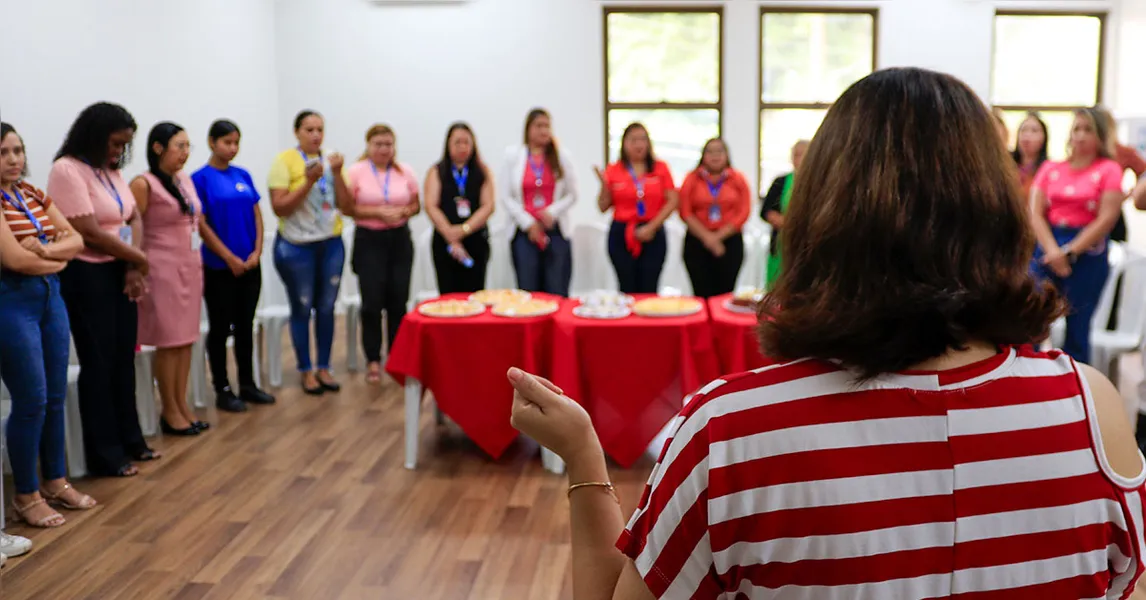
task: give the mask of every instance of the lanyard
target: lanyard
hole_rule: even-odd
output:
[[[727,182],[727,177],[723,176],[715,183],[706,177],[705,179],[714,202],[717,198],[723,186]]]
[[[321,193],[325,196],[327,193],[327,181],[324,173],[318,180],[317,184]],[[297,149],[304,162],[304,167],[310,159],[308,155],[299,146]],[[320,153],[319,158],[320,163],[322,158]]]
[[[459,196],[465,197],[465,188],[468,177],[468,165],[460,170],[454,168],[452,171],[454,180],[459,192]]]
[[[22,210],[29,221],[33,225],[37,232],[37,236],[42,242],[47,240],[43,225],[35,216],[17,189],[13,187],[14,198],[0,189],[0,193],[6,201]]]
[[[637,198],[639,199],[643,199],[645,195],[645,184],[644,177],[638,178],[633,167],[630,164],[627,168],[636,188]]]
[[[123,216],[124,206],[121,195],[110,178],[104,170],[96,170],[95,167],[91,167],[97,178],[109,193],[109,194],[113,196],[118,206],[121,217]]]
[[[544,159],[538,163],[534,163],[532,154],[529,158],[529,165],[535,177],[535,187],[539,189],[542,187],[545,167]]]
[[[389,186],[391,173],[391,169],[388,165],[385,174],[384,182],[375,164],[372,161],[370,164],[375,178],[383,194],[383,199],[385,203],[389,204]]]

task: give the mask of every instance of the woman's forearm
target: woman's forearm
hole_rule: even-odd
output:
[[[1119,211],[1102,210],[1095,220],[1081,230],[1078,234],[1069,244],[1072,250],[1079,252],[1084,252],[1091,249],[1108,236],[1118,221]]]
[[[690,214],[684,217],[684,221],[688,230],[693,236],[703,240],[706,236],[710,234],[710,230],[702,224],[698,218],[694,215]]]
[[[612,205],[613,201],[611,191],[606,184],[602,184],[597,198],[599,210],[602,212],[606,212]]]
[[[230,251],[205,220],[201,220],[199,226],[199,232],[203,242],[212,253],[229,263],[229,259],[245,260],[247,257],[237,257]]]
[[[612,600],[626,559],[615,545],[624,528],[624,518],[617,500],[607,489],[597,486],[585,486],[569,493],[572,559],[573,596],[575,600]],[[597,444],[582,457],[570,460],[567,465],[570,484],[610,481],[603,453]]]
[[[292,191],[280,190],[271,190],[271,197],[272,208],[277,217],[287,217],[297,211],[311,191],[313,184],[308,178],[302,186]]]
[[[82,251],[84,246],[81,236],[72,231],[57,241],[54,241],[44,245],[45,257],[49,260],[66,262],[72,259]]]

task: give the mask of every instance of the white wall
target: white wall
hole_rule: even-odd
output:
[[[128,177],[146,170],[145,139],[151,127],[161,120],[171,120],[188,128],[194,147],[187,169],[195,170],[208,159],[206,130],[214,119],[224,117],[237,121],[243,132],[243,146],[237,162],[250,168],[257,178],[263,178],[278,145],[278,99],[274,48],[274,0],[197,0],[190,2],[139,0],[4,0],[0,5],[0,20],[6,24],[3,31],[5,88],[0,103],[0,115],[22,133],[29,151],[30,182],[44,186],[51,162],[76,114],[90,103],[105,100],[125,105],[139,124],[133,158],[125,173]],[[263,275],[273,285],[278,285],[273,272]]]

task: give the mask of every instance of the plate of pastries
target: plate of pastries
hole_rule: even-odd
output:
[[[764,290],[756,288],[743,288],[738,290],[729,298],[723,304],[724,308],[732,312],[747,314],[754,314],[758,305],[763,299],[765,294]]]
[[[558,309],[558,303],[553,301],[531,298],[527,298],[523,300],[507,301],[495,305],[492,309],[492,314],[503,317],[519,318],[543,316],[555,313]]]
[[[631,306],[634,302],[634,298],[630,295],[608,290],[597,290],[584,294],[578,298],[582,306],[597,307],[626,307]]]
[[[522,290],[512,289],[492,289],[488,290],[483,290],[473,293],[468,300],[490,306],[520,302],[531,299],[531,293]]]
[[[627,304],[617,304],[613,305],[601,304],[583,304],[573,308],[573,315],[580,318],[593,319],[613,320],[626,318],[633,312]]]
[[[703,311],[703,302],[696,298],[686,297],[656,297],[640,300],[634,303],[632,310],[637,315],[648,317],[672,317],[692,315]]]
[[[432,301],[424,303],[418,307],[418,312],[423,315],[431,317],[446,318],[457,318],[470,317],[482,314],[486,308],[484,304],[468,300],[442,300]]]

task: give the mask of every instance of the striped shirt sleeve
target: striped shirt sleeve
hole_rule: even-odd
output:
[[[687,402],[685,412],[678,416],[672,435],[650,477],[638,506],[617,544],[618,548],[632,560],[653,595],[658,598],[717,598],[722,592],[715,572],[708,532],[708,442],[707,419],[690,409],[705,400],[700,395]]]

